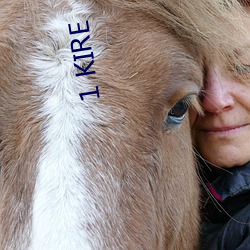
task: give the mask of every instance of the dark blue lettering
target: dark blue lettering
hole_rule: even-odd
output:
[[[83,43],[89,39],[91,37],[89,35],[81,42],[77,39],[72,40],[71,45],[71,51],[74,52],[82,51],[87,50],[90,48],[91,50],[91,47],[83,48],[82,47]],[[80,48],[79,49],[75,49],[74,50],[73,45],[76,41],[80,46],[79,45]]]
[[[80,33],[85,32],[89,32],[89,25],[87,20],[86,22],[87,28],[83,30],[80,30],[80,25],[81,24],[77,23],[78,30],[76,31],[71,31],[71,27],[69,23],[68,25],[69,29],[69,33],[72,34]]]
[[[74,66],[78,68],[78,69],[83,71],[85,73],[80,73],[76,74],[77,77],[80,76],[84,75],[95,74],[95,71],[87,72],[87,70],[91,67],[94,62],[94,61],[93,59],[85,69],[81,68],[81,67],[74,63]]]
[[[97,85],[96,87],[96,91],[81,93],[79,94],[82,101],[83,99],[84,101],[83,96],[86,95],[97,94],[98,99],[99,97],[99,90]]]
[[[87,55],[77,56],[73,55],[74,61],[76,61],[78,59],[90,57],[93,59],[94,59],[94,56],[92,51],[91,54]]]
[[[92,48],[90,47],[83,47],[83,44],[90,38],[89,34],[84,40],[80,41],[77,39],[72,40],[71,43],[71,49],[72,53],[77,52],[92,50]],[[74,66],[78,69],[82,71],[81,73],[77,73],[76,76],[83,76],[93,74],[95,74],[95,71],[88,71],[93,64],[94,62],[94,60],[92,60],[87,66],[85,69],[74,63]],[[77,25],[78,30],[73,31],[71,30],[71,26],[72,25],[68,24],[69,32],[71,34],[76,34],[85,32],[89,32],[89,24],[87,20],[86,23],[86,29],[81,30],[80,25],[78,22]],[[79,59],[87,58],[92,57],[90,58],[94,59],[94,55],[92,51],[91,53],[83,55],[77,55],[79,56],[73,55],[74,61],[78,60]],[[83,96],[86,95],[97,94],[98,99],[99,97],[99,90],[97,85],[96,87],[96,91],[88,92],[79,94],[82,101],[83,99],[84,101]],[[78,48],[74,48],[74,44],[76,43],[78,44]]]

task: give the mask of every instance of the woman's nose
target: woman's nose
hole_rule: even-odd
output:
[[[214,113],[224,112],[229,110],[233,108],[234,104],[234,99],[232,95],[232,91],[231,87],[230,80],[223,76],[223,74],[218,67],[211,67],[209,68],[208,68],[204,84],[204,90],[203,88],[202,94],[201,103],[205,112]]]

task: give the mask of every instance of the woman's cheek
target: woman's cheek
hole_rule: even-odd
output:
[[[196,119],[198,114],[196,110],[195,112],[195,110],[191,108],[189,111],[189,117],[190,123],[190,127],[192,127]]]

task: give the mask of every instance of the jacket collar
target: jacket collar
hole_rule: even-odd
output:
[[[215,198],[219,201],[222,202],[226,200],[227,198],[235,196],[250,190],[250,162],[248,162],[248,163],[244,165],[239,167],[235,167],[228,170],[227,171],[213,168],[208,168],[210,169],[206,172],[211,172],[207,174],[213,174],[213,177],[210,182],[206,179],[204,179],[207,187]]]

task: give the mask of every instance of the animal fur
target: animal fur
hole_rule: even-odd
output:
[[[27,1],[17,0],[10,1],[2,0],[0,6],[0,154],[1,165],[0,188],[0,250],[80,249],[85,250],[130,250],[195,249],[197,245],[199,217],[198,211],[199,195],[198,181],[192,152],[189,123],[187,117],[181,126],[167,126],[166,118],[171,108],[179,101],[190,95],[198,110],[196,98],[202,86],[203,74],[203,59],[215,56],[222,60],[234,57],[233,48],[239,44],[231,39],[229,27],[238,23],[230,17],[240,10],[236,3],[229,3],[223,7],[219,1],[184,0],[178,1],[138,1],[100,0],[86,1],[64,0]],[[90,37],[85,46],[91,46],[96,60],[92,67],[96,74],[76,78],[76,71],[70,46],[72,39],[84,39],[84,34],[69,35],[68,24],[75,25],[79,22],[83,29],[87,19],[90,25]],[[79,97],[80,92],[92,91],[99,85],[100,97],[87,96],[83,102]],[[89,63],[87,59],[80,62],[84,67]]]

